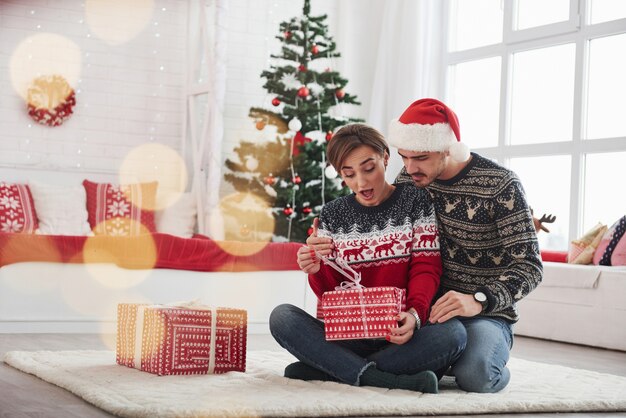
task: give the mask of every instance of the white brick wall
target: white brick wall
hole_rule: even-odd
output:
[[[122,44],[112,45],[97,37],[88,25],[84,1],[70,0],[5,0],[0,3],[0,166],[20,168],[54,169],[82,172],[116,172],[128,150],[145,143],[155,142],[179,149],[182,129],[184,59],[186,36],[186,3],[179,0],[155,0],[151,18],[137,36]],[[25,102],[12,87],[10,72],[11,57],[20,42],[32,35],[45,32],[64,36],[79,46],[82,60],[80,79],[75,87],[77,102],[73,116],[61,126],[52,128],[37,124],[27,115]]]
[[[0,167],[55,169],[88,173],[99,172],[114,173],[129,150],[151,140],[180,150],[180,137],[182,130],[184,59],[187,5],[185,0],[154,0],[154,12],[147,26],[133,40],[117,46],[112,46],[92,34],[86,22],[84,1],[74,0],[0,0]],[[280,22],[301,15],[303,0],[229,0],[226,20],[227,36],[227,80],[224,115],[224,137],[222,161],[233,156],[232,150],[241,140],[262,141],[268,139],[266,132],[256,130],[247,115],[251,106],[269,106],[271,98],[262,87],[264,81],[259,74],[270,65],[269,54],[279,52],[281,44],[276,38]],[[51,128],[37,124],[28,117],[24,101],[15,92],[11,85],[9,66],[12,53],[22,40],[39,32],[50,32],[65,36],[80,47],[82,56],[81,77],[77,87],[77,103],[72,118],[60,127]],[[348,89],[363,101],[363,106],[345,110],[348,115],[365,118],[367,114],[375,45],[377,35],[365,23],[359,28],[361,0],[327,0],[312,0],[313,15],[327,14],[330,31],[344,57],[335,61],[335,65],[349,81]],[[383,0],[367,0],[368,12]],[[220,195],[226,195],[233,190],[223,182]]]

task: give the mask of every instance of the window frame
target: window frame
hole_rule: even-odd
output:
[[[445,50],[441,55],[440,67],[445,75],[440,82],[439,91],[443,92],[445,100],[450,99],[451,78],[453,65],[466,62],[499,56],[501,58],[500,111],[497,146],[472,149],[485,157],[493,159],[508,167],[512,158],[560,155],[571,155],[570,178],[570,220],[568,228],[568,241],[582,233],[583,221],[585,155],[590,154],[626,151],[626,136],[596,139],[582,139],[585,129],[583,116],[587,114],[584,100],[587,96],[589,53],[590,42],[594,39],[626,33],[626,18],[593,24],[590,23],[591,0],[570,0],[570,12],[568,21],[514,31],[513,27],[518,0],[503,0],[503,42],[460,51],[449,51],[450,22],[451,0],[445,0],[443,7],[443,43]],[[538,48],[559,45],[568,43],[575,43],[574,105],[571,141],[549,142],[537,144],[523,144],[513,145],[509,144],[510,136],[512,76],[512,61],[515,53]]]

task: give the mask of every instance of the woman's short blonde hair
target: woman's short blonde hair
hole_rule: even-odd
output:
[[[382,156],[389,155],[389,148],[382,134],[377,130],[367,125],[359,123],[356,123],[344,126],[337,131],[329,142],[327,149],[327,158],[331,165],[339,172],[343,162],[352,151],[361,146],[365,145],[371,147]]]

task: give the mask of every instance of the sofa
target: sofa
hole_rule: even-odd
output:
[[[280,303],[292,303],[315,312],[315,299],[309,290],[306,275],[299,270],[296,261],[297,243],[258,243],[214,240],[194,233],[195,219],[195,199],[184,199],[162,210],[149,211],[142,207],[134,207],[134,199],[140,195],[144,203],[159,196],[155,184],[135,185],[126,192],[107,186],[119,180],[113,175],[56,171],[0,168],[0,333],[41,332],[114,332],[117,303],[167,303],[196,300],[209,305],[247,309],[250,333],[268,333],[267,324],[271,310]],[[111,209],[127,217],[103,217]]]
[[[515,334],[519,335],[626,351],[626,266],[578,265],[554,262],[544,262],[544,277],[542,283],[518,304],[521,318],[514,328]]]

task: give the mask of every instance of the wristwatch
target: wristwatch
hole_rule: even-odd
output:
[[[416,320],[416,323],[415,327],[416,329],[420,329],[421,327],[421,321],[416,311],[412,309],[411,309],[407,312],[414,316]]]
[[[488,306],[488,300],[486,294],[482,292],[478,291],[479,292],[475,292],[473,296],[475,300],[481,304],[483,313],[487,308]]]

